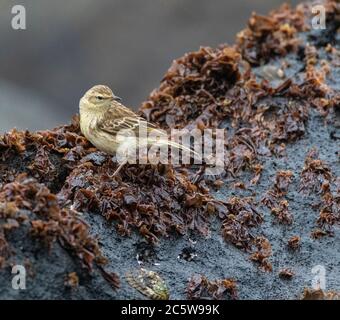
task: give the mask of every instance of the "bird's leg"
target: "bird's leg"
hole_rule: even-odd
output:
[[[117,176],[117,175],[125,164],[127,163],[127,159],[123,161],[122,161],[119,165],[118,167],[112,175],[109,175],[110,179],[111,178],[115,176]]]
[[[124,160],[124,161],[120,163],[118,167],[113,174],[113,176],[115,176],[119,173],[122,168],[127,162],[127,160]]]

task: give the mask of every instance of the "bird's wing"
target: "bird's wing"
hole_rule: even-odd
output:
[[[138,136],[140,127],[144,125],[148,132],[152,130],[157,130],[156,126],[148,122],[144,119],[135,114],[135,113],[126,107],[122,106],[124,109],[118,110],[120,108],[110,109],[105,113],[103,117],[97,124],[98,128],[103,131],[110,134],[115,135],[122,130],[130,130],[134,132],[136,136]]]
[[[98,129],[111,135],[115,136],[120,132],[124,137],[127,133],[121,131],[125,130],[130,132],[126,135],[131,137],[131,132],[135,135],[132,136],[141,139],[147,138],[147,143],[150,144],[156,143],[169,145],[179,149],[185,150],[196,153],[189,148],[167,139],[167,134],[165,130],[160,129],[153,124],[146,121],[146,120],[139,116],[129,109],[121,105],[121,108],[110,109],[106,111],[102,118],[97,124]],[[161,137],[166,137],[166,139],[159,138]],[[142,133],[142,136],[139,134]]]

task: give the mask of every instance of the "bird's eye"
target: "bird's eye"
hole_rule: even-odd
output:
[[[103,100],[103,97],[101,96],[96,96],[96,99],[99,100]]]

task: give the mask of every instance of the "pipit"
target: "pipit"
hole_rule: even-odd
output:
[[[110,88],[104,85],[96,85],[87,91],[84,96],[80,99],[79,107],[80,111],[80,128],[85,137],[98,149],[111,155],[116,155],[122,143],[127,148],[138,148],[142,145],[150,146],[155,144],[161,146],[169,146],[197,154],[189,148],[168,139],[164,131],[158,128],[138,115],[127,107],[120,103],[121,99],[114,94]],[[121,162],[113,175],[118,173],[127,161],[127,160]],[[145,128],[147,135],[140,136],[141,128]]]

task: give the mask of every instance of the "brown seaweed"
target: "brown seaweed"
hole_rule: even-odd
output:
[[[237,287],[235,279],[227,279],[211,281],[207,279],[204,275],[198,274],[192,276],[189,280],[186,291],[187,293],[187,298],[191,300],[203,299],[207,299],[212,300],[210,299],[218,300],[225,299],[228,297],[232,299],[237,299]]]

